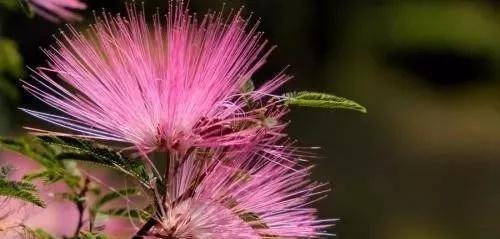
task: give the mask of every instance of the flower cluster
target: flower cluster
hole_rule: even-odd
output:
[[[159,16],[155,16],[155,23],[152,29],[147,26],[145,17],[134,8],[129,9],[129,18],[104,16],[89,30],[92,37],[88,37],[71,28],[58,42],[56,47],[43,50],[49,58],[49,67],[37,68],[34,83],[26,83],[25,88],[35,96],[68,116],[62,116],[27,110],[30,114],[80,133],[85,137],[131,143],[141,150],[150,151],[160,148],[171,150],[184,150],[192,146],[199,147],[244,144],[255,135],[261,134],[263,128],[280,128],[282,125],[264,124],[268,117],[279,117],[281,112],[269,112],[267,103],[256,108],[248,108],[248,100],[256,101],[267,95],[290,77],[280,74],[260,89],[242,93],[241,88],[264,63],[270,51],[266,49],[262,34],[256,32],[256,25],[247,32],[248,22],[241,19],[240,12],[228,19],[214,13],[207,14],[201,22],[189,15],[183,7],[177,6],[170,15],[166,27],[160,21]],[[53,77],[54,73],[64,82],[56,82]]]
[[[172,173],[168,177],[167,195],[164,206],[164,214],[158,219],[161,223],[151,235],[163,238],[220,238],[224,239],[237,238],[309,238],[327,234],[322,231],[333,221],[316,219],[316,210],[310,207],[311,199],[319,199],[326,190],[321,189],[326,185],[311,182],[309,178],[310,167],[298,167],[293,159],[289,159],[290,155],[296,155],[292,148],[286,146],[272,150],[253,145],[229,156],[226,152],[217,152],[213,155],[206,156],[204,152],[194,152],[189,156],[182,160],[172,156],[170,163]],[[257,156],[251,153],[257,151]]]
[[[156,225],[140,236],[155,238],[313,238],[328,234],[324,229],[332,224],[332,220],[319,220],[311,204],[325,194],[324,185],[309,181],[310,167],[301,164],[309,155],[295,147],[283,131],[287,124],[283,118],[289,110],[281,99],[272,93],[291,77],[281,72],[257,89],[251,88],[250,79],[265,62],[274,47],[270,47],[250,19],[244,19],[240,10],[229,14],[209,12],[201,20],[191,13],[182,1],[171,1],[165,20],[159,15],[154,15],[152,28],[147,23],[145,14],[129,6],[127,17],[103,14],[85,35],[71,27],[68,32],[63,32],[56,45],[44,50],[49,59],[48,66],[34,69],[33,82],[25,82],[25,88],[36,97],[61,113],[54,114],[24,109],[29,114],[70,130],[72,136],[129,144],[130,148],[146,156],[153,151],[167,154],[167,168],[163,179],[166,189],[160,190],[154,219]],[[55,133],[34,128],[39,133]]]

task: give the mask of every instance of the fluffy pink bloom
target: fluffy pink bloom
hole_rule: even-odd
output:
[[[34,10],[37,14],[49,20],[54,22],[67,21],[75,21],[81,19],[79,15],[75,13],[75,10],[82,10],[86,9],[87,5],[79,0],[26,0]]]
[[[326,190],[321,191],[324,185],[309,181],[309,174],[310,168],[299,167],[296,160],[290,160],[296,153],[289,146],[263,149],[259,147],[251,146],[238,152],[216,151],[209,156],[203,151],[193,151],[189,157],[181,159],[175,156],[171,157],[168,181],[166,202],[158,220],[160,224],[149,235],[153,238],[170,238],[241,239],[282,238],[314,238],[330,235],[323,230],[332,224],[333,220],[317,220],[316,210],[310,206],[315,200],[320,199]],[[257,156],[254,151],[260,152]]]
[[[57,41],[57,45],[44,51],[49,58],[49,66],[36,68],[35,83],[26,83],[25,88],[44,102],[65,114],[57,115],[28,110],[27,112],[39,118],[69,129],[83,137],[131,143],[141,150],[153,150],[159,147],[181,151],[193,146],[228,146],[246,143],[247,139],[271,128],[280,129],[283,125],[277,125],[262,112],[277,102],[256,102],[256,107],[248,107],[248,101],[259,101],[264,96],[269,94],[290,77],[280,74],[257,90],[241,94],[241,88],[264,63],[272,48],[267,48],[261,32],[257,32],[257,26],[250,26],[248,20],[243,20],[239,11],[226,18],[220,13],[208,13],[200,21],[188,11],[181,1],[171,4],[165,21],[160,20],[160,16],[155,14],[153,27],[148,27],[144,13],[138,13],[135,8],[129,6],[128,17],[103,15],[88,31],[87,36],[70,27],[69,32],[62,32],[62,38]]]

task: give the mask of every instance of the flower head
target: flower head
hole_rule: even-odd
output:
[[[310,168],[305,168],[298,165],[298,157],[293,148],[288,146],[271,148],[263,148],[252,146],[245,149],[240,147],[239,152],[220,151],[209,154],[203,151],[194,151],[182,160],[171,157],[166,200],[163,211],[158,219],[160,223],[149,235],[153,238],[201,238],[210,239],[214,238],[229,239],[294,238],[315,238],[329,234],[324,232],[325,228],[332,224],[332,220],[317,220],[316,210],[310,206],[312,202],[322,197],[324,185],[309,181],[309,174]]]
[[[73,11],[78,10],[82,10],[86,9],[87,5],[79,0],[26,0],[34,10],[37,14],[49,20],[54,22],[67,21],[73,21],[80,20],[80,16]]]
[[[223,18],[223,13],[208,13],[200,21],[195,15],[191,15],[182,1],[170,2],[169,11],[165,21],[160,20],[160,16],[155,14],[153,27],[148,26],[144,14],[137,11],[135,7],[128,7],[128,17],[102,15],[85,35],[70,27],[69,33],[63,32],[56,46],[44,50],[49,59],[49,66],[37,68],[35,76],[36,82],[26,83],[25,88],[35,96],[65,114],[56,115],[29,110],[27,112],[39,118],[69,129],[83,137],[131,143],[141,150],[164,148],[181,151],[192,146],[227,146],[245,143],[247,139],[271,129],[281,129],[282,125],[272,124],[265,112],[277,102],[258,102],[288,79],[286,75],[280,74],[257,90],[242,93],[241,88],[264,63],[272,48],[268,48],[261,32],[257,32],[257,25],[252,25],[241,17],[241,10]],[[257,107],[248,107],[248,100],[257,102]],[[275,117],[283,114],[274,112]]]

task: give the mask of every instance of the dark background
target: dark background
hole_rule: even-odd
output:
[[[323,218],[341,218],[338,225],[330,230],[342,239],[463,239],[467,238],[500,239],[500,148],[498,144],[500,136],[500,11],[495,1],[382,1],[288,0],[226,0],[227,8],[238,7],[242,4],[263,20],[261,28],[272,42],[279,46],[266,65],[254,79],[262,83],[289,63],[295,79],[286,86],[286,90],[312,90],[328,92],[354,99],[369,108],[367,115],[346,111],[328,111],[312,109],[294,109],[289,117],[292,122],[289,131],[304,146],[322,146],[314,174],[315,179],[330,182],[333,189],[328,198],[317,204]],[[38,47],[53,43],[52,35],[65,26],[53,24],[39,18],[30,19],[20,13],[13,14],[2,11],[1,35],[17,41],[26,65],[37,66],[44,63],[44,57]],[[24,94],[16,101],[2,101],[2,128],[4,135],[22,132],[21,125],[41,125],[15,109],[19,106],[41,109],[43,105]],[[76,24],[83,27],[92,21],[91,10],[99,12],[102,7],[113,13],[124,12],[124,2],[116,0],[88,0],[89,10],[85,12],[87,22]],[[209,8],[217,10],[223,5],[221,0],[191,0],[191,9],[203,13]],[[156,6],[164,6],[166,1],[146,0],[145,4],[151,14]]]

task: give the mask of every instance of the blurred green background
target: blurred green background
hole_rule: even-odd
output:
[[[255,77],[257,82],[265,81],[288,64],[295,79],[286,86],[286,90],[314,90],[337,94],[356,100],[366,106],[369,112],[365,115],[346,111],[327,111],[311,109],[293,109],[291,116],[290,135],[299,139],[302,145],[322,146],[314,174],[315,179],[330,182],[333,189],[328,198],[318,203],[322,217],[341,219],[337,226],[330,230],[343,239],[463,239],[467,238],[500,239],[500,87],[500,5],[495,1],[348,1],[322,0],[225,0],[228,8],[243,5],[263,20],[261,28],[272,42],[279,46],[266,66]],[[15,110],[21,105],[39,109],[44,107],[23,92],[17,79],[28,75],[23,65],[36,66],[44,63],[44,57],[38,47],[53,43],[52,35],[63,25],[56,25],[39,18],[28,19],[21,13],[12,13],[2,8],[0,12],[0,69],[1,113],[0,132],[11,135],[22,132],[21,126],[42,124]],[[89,2],[90,9],[98,11],[103,7],[112,12],[123,12],[125,4],[117,0],[93,0]],[[192,9],[198,12],[221,8],[222,0],[191,0]],[[152,13],[156,6],[164,7],[166,0],[146,0],[145,5]],[[85,13],[87,21],[77,25],[86,26],[92,19],[92,10]]]

